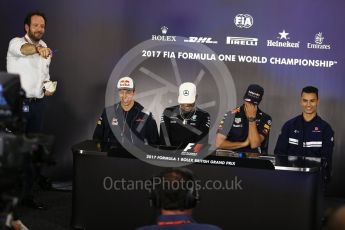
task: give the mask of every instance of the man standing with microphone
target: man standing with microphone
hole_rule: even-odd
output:
[[[23,113],[25,120],[25,125],[24,130],[26,134],[35,133],[42,133],[45,104],[44,96],[52,96],[56,89],[56,82],[50,81],[49,68],[52,56],[52,51],[42,39],[45,33],[46,23],[46,17],[41,11],[29,12],[24,21],[25,36],[21,37],[15,37],[10,41],[7,54],[7,72],[14,74],[19,74],[22,88],[25,92],[25,97],[23,103]],[[23,195],[22,204],[35,209],[43,209],[44,206],[34,201],[32,191],[34,181],[39,177],[44,183],[48,183],[40,174],[40,166],[34,164],[31,159],[27,159],[24,166],[23,185]],[[38,151],[40,149],[32,151]]]
[[[19,74],[22,88],[24,89],[26,96],[24,100],[23,108],[24,116],[26,120],[26,133],[38,133],[42,132],[44,110],[45,106],[44,100],[44,96],[51,96],[54,94],[56,87],[56,82],[50,82],[49,68],[52,56],[52,51],[42,39],[45,33],[46,19],[45,15],[42,12],[36,11],[28,14],[25,19],[24,24],[25,31],[26,33],[24,37],[19,37],[13,38],[10,42],[7,55],[7,72],[15,74]]]

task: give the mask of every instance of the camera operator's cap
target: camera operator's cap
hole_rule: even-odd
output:
[[[246,101],[254,104],[257,105],[261,102],[264,92],[264,89],[260,86],[256,84],[252,84],[250,85],[249,85],[246,92],[244,96],[244,100]]]
[[[117,88],[120,90],[124,89],[127,90],[134,90],[134,83],[133,79],[127,76],[125,77],[120,78],[117,84]]]
[[[194,84],[190,82],[185,82],[179,86],[179,90],[178,103],[181,104],[192,104],[195,102],[196,98],[196,88],[195,84]]]

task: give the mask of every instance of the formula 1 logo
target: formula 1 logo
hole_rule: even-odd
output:
[[[242,28],[250,28],[253,24],[254,23],[253,18],[251,15],[247,14],[237,14],[234,19],[234,22],[237,27]]]
[[[203,144],[193,143],[189,143],[185,148],[183,151],[184,152],[190,152],[195,153],[195,156],[198,152],[199,153],[203,146]],[[188,150],[193,150],[191,151]]]
[[[212,38],[210,37],[189,37],[189,38],[184,40],[184,42],[193,43],[201,43],[212,44],[216,44],[219,42],[217,41],[212,41]]]

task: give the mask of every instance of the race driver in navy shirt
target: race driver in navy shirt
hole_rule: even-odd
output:
[[[302,89],[300,103],[303,113],[286,122],[281,129],[281,133],[278,138],[274,152],[277,155],[287,155],[311,157],[315,157],[322,158],[322,166],[323,178],[326,183],[330,180],[331,174],[332,157],[334,144],[334,132],[329,124],[318,116],[317,112],[317,108],[319,104],[318,89],[312,86],[307,86]]]
[[[233,150],[237,152],[245,153],[250,156],[255,156],[261,154],[267,154],[269,134],[272,120],[270,116],[259,109],[258,106],[262,99],[265,90],[260,86],[255,84],[253,84],[248,87],[244,97],[244,104],[241,106],[226,113],[219,125],[216,138],[216,146],[221,149]]]

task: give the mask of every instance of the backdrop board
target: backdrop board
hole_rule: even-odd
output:
[[[242,104],[243,93],[249,84],[256,83],[264,86],[265,92],[260,108],[272,116],[272,125],[270,134],[269,153],[272,154],[281,128],[285,121],[301,113],[299,102],[300,90],[307,85],[313,85],[319,88],[320,98],[319,115],[331,124],[335,132],[335,145],[333,159],[333,178],[329,186],[328,195],[345,197],[345,187],[341,175],[345,175],[345,168],[341,167],[345,160],[341,147],[344,141],[345,128],[340,115],[345,113],[345,105],[343,89],[345,82],[343,75],[345,71],[344,58],[345,47],[343,39],[344,35],[345,18],[343,11],[345,4],[344,0],[296,0],[286,1],[264,0],[260,1],[250,0],[208,0],[170,1],[149,0],[145,1],[125,0],[84,0],[47,2],[42,0],[2,0],[0,4],[1,33],[0,42],[0,70],[6,70],[6,55],[9,41],[14,37],[23,35],[23,20],[28,11],[39,9],[46,13],[47,19],[46,31],[44,39],[55,53],[50,68],[51,78],[58,81],[57,93],[49,99],[45,124],[45,132],[56,135],[56,144],[54,152],[58,163],[55,167],[48,169],[46,173],[55,178],[72,177],[72,157],[69,149],[74,143],[91,137],[97,120],[104,106],[111,104],[118,99],[115,90],[116,80],[124,75],[130,74],[137,83],[136,99],[152,112],[158,124],[160,115],[165,107],[175,105],[177,101],[177,86],[184,81],[196,82],[199,94],[198,105],[209,112],[211,116],[211,131],[209,143],[213,144],[217,125],[226,111]]]

